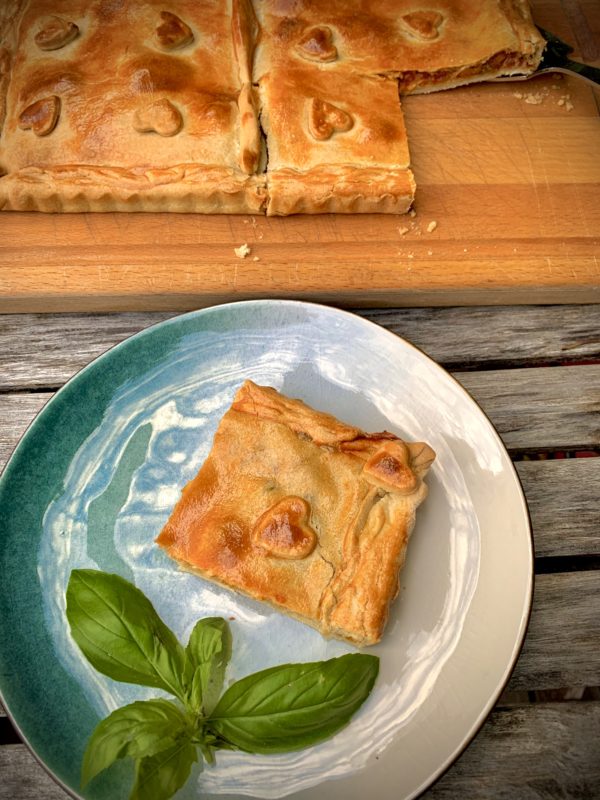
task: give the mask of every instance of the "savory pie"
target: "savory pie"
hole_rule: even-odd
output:
[[[154,0],[5,0],[0,5],[0,209],[54,211],[170,211],[284,214],[330,212],[401,212],[409,209],[415,191],[398,93],[431,91],[507,74],[532,72],[539,62],[545,42],[532,23],[526,0],[434,0],[425,4],[409,0],[224,0],[172,0],[167,4]]]
[[[261,123],[266,135],[269,163],[267,178],[267,213],[281,215],[297,213],[349,212],[407,212],[413,200],[415,185],[410,169],[407,139],[395,82],[355,74],[347,70],[337,71],[333,87],[329,73],[300,63],[284,70],[270,72],[260,80]]]
[[[256,9],[261,29],[255,60],[254,76],[257,80],[274,69],[279,72],[300,61],[327,72],[332,80],[340,67],[356,74],[398,79],[401,93],[425,92],[449,88],[505,75],[529,73],[537,67],[546,42],[532,23],[528,2],[524,0],[435,0],[425,3],[412,0],[370,0],[366,3],[320,0],[257,0]]]
[[[387,619],[389,606],[397,593],[409,535],[414,525],[416,508],[427,495],[423,479],[435,456],[428,444],[406,443],[389,432],[368,434],[267,387],[245,381],[219,424],[210,454],[194,479],[186,487],[157,540],[172,558],[201,575],[273,606],[317,628],[324,636],[344,639],[362,646],[379,642]]]
[[[185,212],[259,212],[264,204],[265,175],[259,168],[261,153],[257,113],[250,77],[253,9],[243,2],[180,0],[174,3],[93,0],[10,0],[1,12],[4,47],[0,52],[0,74],[9,75],[4,85],[5,111],[0,140],[0,204],[9,209],[54,211],[166,210]]]

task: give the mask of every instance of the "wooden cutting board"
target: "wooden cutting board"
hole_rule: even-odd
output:
[[[600,302],[600,93],[573,77],[541,76],[530,82],[479,85],[430,95],[405,98],[403,104],[418,188],[414,216],[362,215],[301,216],[285,218],[156,214],[102,214],[58,215],[7,212],[0,214],[0,312],[147,310],[184,310],[243,298],[282,297],[314,300],[348,306],[441,305]],[[600,65],[600,6],[596,0],[540,0],[534,4],[536,22],[577,47],[577,57]],[[246,242],[252,252],[242,260],[233,250]]]

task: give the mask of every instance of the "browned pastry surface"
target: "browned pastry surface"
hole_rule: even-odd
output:
[[[526,0],[438,0],[425,6],[410,0],[217,0],[173,0],[167,4],[157,0],[5,0],[0,6],[0,205],[2,209],[60,211],[155,210],[240,213],[403,212],[411,206],[414,187],[398,91],[429,91],[509,73],[532,71],[540,59],[543,41],[532,24]]]
[[[245,381],[221,421],[209,455],[195,478],[187,485],[157,541],[175,559],[204,576],[274,606],[317,628],[323,635],[345,639],[359,645],[372,645],[380,639],[387,619],[389,606],[398,591],[399,574],[417,509],[427,492],[423,479],[435,455],[425,443],[408,444],[388,432],[368,434],[268,388]]]
[[[175,14],[159,2],[108,2],[104,0],[29,0],[18,17],[17,43],[11,55],[11,75],[6,98],[6,116],[1,134],[0,165],[9,176],[0,180],[0,196],[6,205],[27,209],[41,204],[51,210],[122,210],[160,210],[175,200],[175,210],[240,212],[261,209],[264,177],[256,174],[258,129],[257,116],[241,89],[248,84],[246,41],[233,42],[231,8],[220,0],[198,3],[193,0],[177,0]],[[249,157],[244,144],[254,151]]]
[[[536,68],[545,42],[532,23],[527,0],[438,0],[425,4],[407,0],[372,0],[348,4],[342,0],[262,0],[255,5],[263,33],[256,57],[255,78],[259,79],[274,68],[286,69],[291,62],[301,60],[333,75],[340,65],[356,74],[399,78],[402,91],[431,91],[506,74],[526,72]]]
[[[309,213],[328,211],[395,211],[400,213],[408,210],[413,199],[414,183],[410,170],[407,137],[395,82],[356,74],[340,67],[334,74],[301,62],[283,69],[274,67],[260,82],[261,122],[266,135],[269,157],[267,214]]]

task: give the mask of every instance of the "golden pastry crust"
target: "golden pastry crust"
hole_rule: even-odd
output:
[[[158,169],[127,169],[116,167],[72,166],[44,168],[28,167],[4,177],[0,183],[0,207],[5,210],[54,212],[121,211],[159,212],[166,210],[181,213],[262,213],[266,200],[265,177],[244,175],[239,170],[193,164],[182,164]]]
[[[425,3],[408,0],[372,0],[367,4],[356,3],[348,14],[348,3],[325,0],[296,0],[292,14],[288,0],[263,0],[256,5],[262,32],[255,63],[255,79],[296,62],[310,63],[331,74],[341,67],[358,75],[385,76],[398,79],[402,93],[412,93],[439,90],[509,74],[525,74],[533,71],[539,63],[545,42],[533,24],[527,0],[437,0]]]
[[[366,167],[358,168],[343,165],[319,166],[303,172],[288,168],[268,172],[267,215],[279,215],[329,213],[404,213],[409,210],[414,199],[415,183],[412,172],[408,169],[389,167]]]
[[[58,0],[50,5],[46,0],[31,0],[14,5],[12,14],[15,22],[11,48],[10,81],[6,87],[5,120],[0,141],[0,166],[7,177],[0,180],[0,206],[9,209],[34,209],[75,211],[160,210],[237,213],[260,210],[265,177],[255,175],[260,148],[260,138],[256,108],[248,94],[248,73],[251,54],[247,38],[232,36],[232,27],[248,28],[250,5],[242,0],[230,4],[215,0],[199,4],[193,0],[178,0],[166,10],[162,2],[104,2],[100,0]],[[217,174],[222,174],[227,185],[219,192]]]
[[[382,636],[390,604],[398,592],[399,575],[417,509],[427,492],[423,479],[435,455],[425,443],[408,444],[388,432],[368,434],[269,388],[245,381],[221,421],[209,455],[195,478],[187,485],[157,541],[173,559],[209,579],[263,601],[317,628],[324,636],[340,638],[362,646],[375,644]]]
[[[405,212],[410,208],[415,190],[398,92],[432,91],[508,74],[531,72],[539,62],[545,42],[532,23],[527,0],[439,0],[425,4],[407,0],[294,0],[172,0],[166,8],[162,0],[53,0],[5,0],[0,5],[0,209],[59,211],[184,211],[210,213],[250,213]]]
[[[260,81],[261,119],[266,136],[269,155],[267,214],[386,212],[403,213],[409,209],[414,196],[414,180],[410,170],[407,138],[396,86],[393,81],[359,76],[340,68],[335,74],[300,63],[280,70],[275,68]]]

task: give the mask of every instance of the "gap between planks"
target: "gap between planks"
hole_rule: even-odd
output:
[[[600,738],[600,702],[566,702],[553,704],[535,704],[514,708],[493,710],[475,738],[448,771],[422,796],[422,800],[455,800],[467,797],[476,800],[506,800],[510,798],[529,798],[537,800],[553,800],[557,798],[593,798],[600,783],[600,761],[597,757],[597,743]],[[0,768],[3,778],[0,796],[20,800],[68,800],[68,795],[49,776],[24,745],[7,745],[0,747]]]
[[[483,368],[524,367],[542,364],[600,360],[600,306],[517,306],[499,307],[354,310],[358,314],[413,343],[445,368],[464,371]],[[169,312],[131,312],[107,314],[28,314],[0,316],[0,390],[58,387],[79,370],[108,349],[134,334],[176,315]]]

